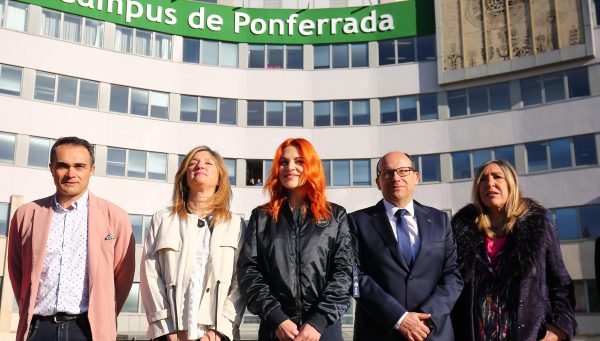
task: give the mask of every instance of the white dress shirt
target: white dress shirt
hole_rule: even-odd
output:
[[[413,260],[414,260],[419,250],[420,245],[420,241],[415,213],[414,210],[414,204],[411,200],[408,205],[404,208],[407,212],[404,216],[408,226],[409,233],[410,239],[410,243],[412,250],[412,256]],[[392,230],[397,242],[398,238],[396,229],[397,219],[395,212],[402,208],[396,207],[385,199],[383,200],[387,215],[391,225]]]
[[[44,260],[33,314],[48,316],[61,312],[72,314],[79,314],[88,311],[89,295],[87,262],[88,256],[88,192],[86,191],[83,196],[73,203],[72,209],[65,209],[55,200],[54,213],[50,227]]]
[[[411,200],[408,205],[404,208],[407,212],[404,216],[407,223],[409,232],[411,249],[412,249],[412,257],[414,261],[420,247],[420,238],[419,238],[417,222],[414,210],[414,202]],[[402,209],[395,206],[386,200],[384,198],[383,202],[386,210],[386,213],[392,229],[392,230],[397,242],[398,238],[396,230],[397,218],[395,214],[397,210]],[[400,324],[404,319],[409,312],[405,312],[400,318],[396,324],[394,329],[399,329]]]

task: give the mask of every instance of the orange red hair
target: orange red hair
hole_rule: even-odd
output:
[[[269,175],[264,186],[264,191],[268,193],[270,197],[270,202],[266,205],[269,213],[276,221],[283,202],[287,197],[287,190],[281,183],[279,179],[279,164],[283,154],[284,149],[289,146],[296,147],[304,162],[304,170],[300,177],[300,183],[305,192],[310,205],[310,210],[315,220],[327,219],[331,219],[331,211],[329,203],[327,203],[325,194],[326,184],[325,174],[321,160],[313,146],[310,142],[302,138],[288,138],[277,148]]]

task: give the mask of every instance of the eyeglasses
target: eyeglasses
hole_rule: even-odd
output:
[[[381,170],[377,172],[377,176],[384,179],[392,179],[395,172],[399,177],[404,177],[408,176],[412,172],[416,172],[416,169],[415,169],[411,167],[401,167],[401,168],[382,170]]]

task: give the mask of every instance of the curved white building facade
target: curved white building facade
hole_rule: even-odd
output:
[[[529,64],[518,58],[501,63],[464,69],[463,73],[444,70],[445,44],[439,32],[443,32],[443,5],[435,2],[437,35],[329,44],[266,44],[200,39],[130,27],[12,0],[0,0],[0,179],[0,259],[4,265],[7,223],[17,205],[52,194],[54,189],[47,166],[49,147],[57,137],[76,135],[96,145],[96,170],[89,189],[130,212],[138,241],[138,259],[150,214],[170,204],[173,178],[181,156],[198,144],[207,144],[227,159],[233,185],[233,211],[248,216],[253,208],[266,201],[260,186],[250,186],[250,180],[264,179],[276,147],[287,137],[305,137],[315,145],[328,171],[328,199],[351,211],[374,204],[381,196],[374,182],[376,160],[387,151],[400,150],[414,155],[423,180],[416,189],[416,200],[452,214],[469,202],[473,169],[491,158],[508,159],[518,171],[526,196],[535,198],[553,211],[561,237],[563,256],[576,285],[578,319],[582,339],[600,335],[600,308],[594,272],[594,239],[600,236],[600,52],[600,30],[593,0],[577,1],[586,33],[583,55],[564,47],[530,56],[537,61]],[[147,325],[139,297],[139,273],[124,311],[118,317],[120,336],[142,338]],[[3,339],[15,332],[18,319],[5,265],[0,304],[0,334]],[[292,1],[295,9],[335,7],[371,6],[367,0]],[[288,1],[222,0],[218,4],[232,9],[292,6]],[[247,316],[243,328],[244,337],[251,340],[257,328],[256,318]],[[351,336],[352,312],[345,316],[346,332]]]

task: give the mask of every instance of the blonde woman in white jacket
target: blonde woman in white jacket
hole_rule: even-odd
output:
[[[191,150],[185,157],[176,174],[172,200],[174,205],[154,214],[144,245],[140,273],[141,294],[149,325],[146,335],[154,339],[173,341],[183,340],[220,341],[239,339],[239,327],[246,302],[239,292],[236,276],[236,266],[244,224],[240,216],[232,214],[229,209],[232,195],[226,165],[218,153],[205,146],[200,146]]]

